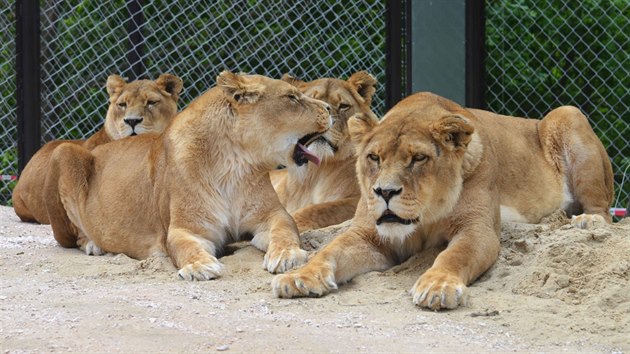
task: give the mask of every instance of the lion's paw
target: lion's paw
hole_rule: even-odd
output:
[[[601,215],[595,214],[583,214],[576,216],[572,216],[571,221],[571,225],[576,228],[581,229],[592,229],[599,226],[607,225],[606,220]]]
[[[465,305],[467,298],[467,288],[462,279],[454,275],[439,271],[429,270],[419,278],[413,287],[410,292],[413,298],[414,304],[434,310],[447,309],[453,309],[461,305]]]
[[[308,257],[308,252],[299,248],[300,247],[288,248],[282,249],[269,247],[264,257],[263,264],[263,268],[272,273],[283,273],[291,269],[295,268],[304,264]]]
[[[319,297],[337,289],[334,273],[329,268],[323,267],[316,267],[308,265],[300,269],[290,272],[286,274],[276,275],[272,281],[272,288],[274,296],[282,298],[303,297],[307,296],[312,297]]]
[[[223,273],[224,267],[216,258],[212,257],[214,261],[206,262],[201,262],[197,261],[193,263],[187,264],[181,268],[178,272],[178,276],[182,279],[191,281],[195,280],[202,281],[214,279],[220,277]]]
[[[101,256],[105,254],[105,252],[91,240],[88,241],[88,242],[84,244],[82,248],[86,254],[86,255]]]

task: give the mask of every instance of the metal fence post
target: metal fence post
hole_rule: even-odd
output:
[[[466,97],[465,99],[467,107],[484,109],[486,105],[485,102],[485,69],[484,65],[485,53],[485,0],[467,0],[466,3],[466,63],[466,81],[465,85]]]
[[[145,20],[142,8],[142,0],[127,0],[127,9],[129,14],[129,18],[126,24],[126,28],[129,38],[129,48],[127,54],[127,59],[130,65],[129,80],[136,80],[141,78],[144,76],[145,70],[143,58],[144,52],[144,38],[143,29]]]
[[[16,2],[16,24],[17,28],[16,35],[16,86],[18,133],[18,169],[20,173],[30,159],[40,147],[41,131],[41,108],[40,85],[40,37],[39,0],[22,0]]]
[[[387,110],[394,106],[402,97],[402,21],[401,17],[402,13],[402,0],[391,0],[387,2],[386,15],[386,37],[385,41],[386,45],[386,94],[385,105]]]

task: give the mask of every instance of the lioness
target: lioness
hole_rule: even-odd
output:
[[[561,207],[571,214],[582,213],[611,221],[607,212],[612,199],[612,169],[603,146],[594,133],[584,115],[574,107],[563,107],[553,110],[542,121],[502,116],[478,110],[468,110],[444,98],[428,93],[419,93],[402,100],[377,124],[359,114],[349,120],[350,133],[358,152],[357,169],[362,195],[351,227],[328,244],[302,268],[274,278],[271,284],[275,295],[281,297],[322,295],[359,274],[374,270],[384,270],[403,261],[422,249],[446,242],[448,247],[439,254],[431,268],[422,275],[410,290],[415,305],[432,309],[455,308],[465,301],[467,286],[495,262],[499,251],[500,221],[501,210],[509,210],[505,217],[528,222],[538,222],[540,218]]]
[[[62,143],[67,142],[78,144],[90,150],[102,144],[129,136],[151,132],[162,132],[177,112],[177,102],[183,86],[182,81],[179,77],[169,74],[162,74],[156,81],[139,80],[128,83],[118,75],[109,75],[106,86],[110,102],[104,124],[101,129],[86,140],[57,140],[49,142],[40,148],[27,164],[21,174],[12,196],[15,213],[25,222],[49,223],[48,215],[45,206],[45,199],[50,197],[43,192],[46,173],[49,168],[50,158],[54,149]]]
[[[360,195],[360,191],[354,167],[356,161],[353,144],[350,140],[347,124],[348,118],[357,113],[362,113],[376,121],[377,119],[370,109],[370,105],[375,89],[376,80],[364,70],[352,75],[347,81],[331,78],[324,78],[308,82],[304,82],[286,75],[282,79],[295,85],[305,94],[330,104],[335,120],[332,128],[309,145],[308,149],[313,155],[304,157],[312,159],[316,164],[308,164],[306,159],[295,162],[290,161],[286,169],[271,172],[272,182],[282,203],[294,219],[300,232],[337,224],[353,217]]]
[[[217,85],[193,101],[186,109],[179,113],[161,135],[147,134],[102,145],[91,151],[73,144],[62,144],[53,153],[50,172],[46,180],[46,188],[49,193],[57,192],[58,198],[48,200],[47,207],[56,241],[67,247],[78,245],[88,253],[99,254],[103,252],[122,253],[137,259],[143,259],[153,254],[167,253],[178,268],[179,277],[190,280],[207,280],[220,276],[223,267],[217,258],[226,243],[249,237],[254,246],[266,252],[263,265],[269,272],[283,272],[305,261],[308,253],[300,248],[296,224],[280,203],[267,174],[279,164],[286,164],[289,158],[302,159],[304,152],[303,147],[328,129],[332,123],[328,104],[304,95],[295,87],[283,81],[256,75],[237,75],[226,71],[217,76]]]

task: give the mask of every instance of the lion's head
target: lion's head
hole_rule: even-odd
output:
[[[217,86],[222,89],[224,96],[228,103],[229,115],[232,119],[231,139],[243,146],[244,150],[256,152],[257,160],[265,162],[271,170],[280,164],[286,164],[288,160],[299,161],[315,158],[305,147],[331,127],[332,121],[330,105],[322,101],[306,96],[294,86],[286,82],[258,75],[235,74],[224,70],[217,78]]]
[[[470,121],[471,113],[452,102],[429,93],[421,93],[410,96],[398,104],[378,123],[359,114],[352,117],[349,121],[350,134],[357,148],[357,172],[363,197],[367,203],[369,218],[373,219],[380,237],[394,240],[402,240],[415,231],[418,224],[429,225],[449,214],[460,196],[465,173],[475,161],[467,151],[481,147],[480,142],[469,146],[474,136],[474,129]],[[482,155],[476,152],[474,156]]]
[[[376,80],[368,73],[364,71],[355,72],[347,81],[333,78],[323,78],[308,82],[301,81],[286,74],[281,79],[296,86],[306,95],[326,102],[331,106],[331,110],[334,120],[333,126],[325,133],[308,145],[308,150],[319,159],[323,161],[329,159],[342,160],[354,155],[354,150],[350,140],[347,121],[354,114],[361,113],[376,118],[372,112],[370,106],[375,90]],[[297,161],[297,165],[304,165],[307,160]]]
[[[138,80],[128,83],[118,75],[110,75],[106,83],[110,103],[105,122],[105,130],[111,139],[115,140],[134,135],[150,132],[162,132],[177,112],[177,102],[183,86],[182,80],[178,77],[170,74],[163,74],[156,80]]]

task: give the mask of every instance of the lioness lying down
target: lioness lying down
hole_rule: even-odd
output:
[[[128,83],[118,75],[109,75],[106,86],[110,102],[103,128],[86,140],[57,140],[46,143],[28,162],[21,174],[12,196],[14,210],[22,221],[49,224],[48,215],[45,206],[45,199],[51,197],[44,193],[44,182],[53,150],[62,143],[68,142],[80,145],[89,150],[111,141],[134,135],[152,132],[162,132],[170,121],[177,114],[177,102],[183,86],[182,81],[179,77],[169,74],[162,74],[156,81],[139,80]]]
[[[281,297],[323,295],[359,274],[374,270],[384,270],[407,259],[419,250],[447,242],[447,248],[438,255],[431,268],[422,275],[411,289],[412,301],[419,306],[434,309],[455,308],[466,299],[466,287],[495,262],[499,252],[500,214],[509,219],[534,223],[560,207],[570,214],[587,213],[584,217],[611,220],[607,212],[612,199],[612,169],[604,148],[592,130],[585,116],[575,107],[563,107],[553,110],[542,121],[501,116],[488,112],[464,109],[453,102],[429,93],[421,93],[410,96],[398,104],[377,124],[359,114],[349,120],[350,133],[357,147],[357,168],[362,196],[350,228],[331,241],[302,268],[274,278],[271,284],[275,295]]]
[[[99,146],[91,152],[75,144],[62,144],[54,152],[46,185],[47,193],[57,192],[58,198],[49,200],[47,206],[55,238],[63,245],[68,246],[73,242],[88,253],[99,254],[103,252],[122,253],[140,260],[154,254],[167,253],[178,268],[180,278],[191,280],[208,280],[220,275],[223,267],[217,258],[226,243],[250,238],[253,245],[266,252],[263,266],[271,272],[283,272],[306,261],[307,253],[299,248],[298,232],[294,222],[281,205],[270,182],[268,173],[279,164],[286,164],[289,158],[302,159],[304,146],[327,130],[332,123],[328,104],[305,96],[295,87],[283,81],[256,75],[238,75],[223,71],[217,78],[217,85],[193,101],[186,109],[179,113],[161,135],[148,134]]]
[[[322,162],[317,166],[304,160],[296,162],[290,161],[286,169],[273,171],[271,175],[273,184],[282,203],[294,219],[300,232],[337,224],[352,218],[361,194],[356,177],[354,148],[348,132],[347,121],[354,113],[362,113],[376,121],[377,119],[370,109],[370,105],[375,89],[376,80],[367,72],[361,71],[352,75],[347,81],[331,78],[324,78],[308,82],[304,82],[286,75],[282,79],[297,86],[304,94],[324,101],[330,104],[335,121],[331,129],[310,144],[307,149],[314,154],[310,158]]]

